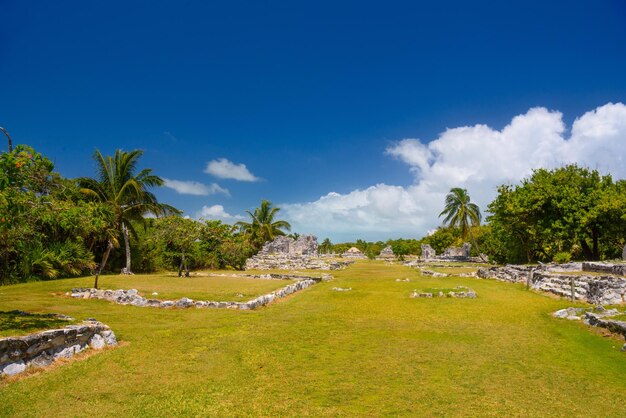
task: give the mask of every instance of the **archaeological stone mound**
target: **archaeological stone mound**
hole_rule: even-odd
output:
[[[285,236],[280,236],[270,242],[266,243],[258,254],[250,258],[246,262],[246,270],[252,269],[265,270],[275,269],[282,270],[312,269],[321,270],[336,270],[344,267],[349,263],[324,259],[319,256],[317,237],[313,235],[303,235],[295,239]]]

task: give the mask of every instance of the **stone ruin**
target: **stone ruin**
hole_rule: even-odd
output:
[[[428,244],[423,244],[421,245],[422,255],[422,259],[427,260],[431,260],[436,259],[436,253],[434,249]]]
[[[450,247],[445,250],[441,255],[437,255],[434,249],[428,244],[421,244],[422,254],[422,259],[426,261],[473,261],[470,254],[471,250],[471,244],[465,243],[460,247]]]
[[[347,250],[343,253],[341,255],[342,258],[359,259],[364,259],[368,257],[356,247],[351,247],[351,248]]]
[[[60,359],[67,359],[89,348],[98,350],[108,346],[117,346],[116,336],[108,326],[95,320],[88,320],[81,323],[69,325],[59,329],[51,329],[23,336],[0,338],[0,376],[11,376],[24,372],[30,367],[45,367]],[[26,313],[19,312],[24,315],[33,315]]]
[[[266,243],[258,254],[248,259],[246,263],[245,269],[272,270],[270,269],[287,270],[309,269],[322,270],[337,270],[346,267],[351,262],[334,261],[327,258],[323,259],[319,256],[317,237],[313,235],[304,235],[295,239],[285,236],[278,236],[274,241]]]
[[[376,258],[376,259],[381,260],[388,260],[394,258],[394,254],[392,249],[389,245],[384,248]]]
[[[529,288],[558,295],[562,297],[571,298],[595,304],[610,305],[626,303],[626,278],[608,274],[599,276],[593,275],[566,274],[572,271],[581,271],[581,263],[571,263],[563,265],[548,264],[539,266],[517,265],[509,265],[502,267],[479,268],[476,277],[518,283],[526,283]]]

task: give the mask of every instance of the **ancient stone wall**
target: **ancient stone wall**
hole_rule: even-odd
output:
[[[113,346],[118,344],[115,335],[108,326],[96,321],[86,321],[80,324],[72,325],[59,329],[49,330],[20,337],[0,338],[0,375],[13,375],[21,373],[31,366],[46,366],[61,358],[68,358],[88,348],[101,349],[106,346]]]
[[[124,305],[131,305],[141,307],[172,308],[221,308],[247,310],[255,309],[259,307],[267,305],[276,299],[285,297],[291,294],[309,287],[322,280],[329,280],[330,275],[325,275],[321,278],[308,277],[270,293],[245,302],[219,301],[195,301],[189,298],[184,297],[177,300],[168,300],[148,299],[138,294],[137,289],[123,290],[105,290],[90,288],[77,288],[72,290],[71,296],[75,298],[90,299],[102,299]],[[280,279],[292,277],[285,276]],[[301,278],[304,276],[297,276]]]
[[[593,276],[560,274],[550,271],[550,267],[518,266],[511,265],[503,267],[480,268],[477,273],[478,277],[518,283],[526,283],[532,270],[532,274],[529,285],[534,289],[551,293],[570,298],[572,294],[572,281],[574,286],[574,298],[596,304],[622,304],[626,302],[626,279],[613,276]]]
[[[617,263],[595,262],[582,262],[582,270],[584,271],[604,273],[618,275],[622,276],[626,276],[626,263]]]

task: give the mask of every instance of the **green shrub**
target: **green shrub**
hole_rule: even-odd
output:
[[[553,260],[556,263],[566,263],[570,261],[572,257],[571,258],[571,253],[567,252],[559,252],[554,255]]]

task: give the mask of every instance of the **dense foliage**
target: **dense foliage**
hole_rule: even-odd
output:
[[[109,208],[97,202],[85,201],[75,183],[54,173],[52,162],[28,146],[18,145],[12,152],[0,154],[0,283],[9,283],[37,277],[50,278],[79,275],[95,267],[93,249],[97,246],[99,238],[106,232],[113,215]]]
[[[141,152],[134,151],[127,153],[119,151],[112,157],[106,157],[97,152],[96,157],[101,163],[98,179],[65,179],[55,172],[52,162],[28,146],[18,144],[13,151],[0,154],[0,285],[34,279],[48,279],[97,273],[106,265],[108,271],[119,272],[133,255],[133,271],[150,272],[161,270],[199,268],[243,268],[246,259],[254,253],[256,241],[249,233],[233,231],[232,227],[217,221],[199,221],[173,216],[144,219],[147,211],[160,215],[177,212],[174,208],[158,203],[147,187],[160,185],[160,179],[147,170],[135,171],[136,162]],[[117,249],[124,238],[128,240],[128,255]]]
[[[489,251],[495,260],[501,262],[525,262],[576,259],[596,260],[618,258],[621,254],[626,235],[626,181],[621,180],[614,182],[610,175],[602,176],[595,170],[570,165],[556,170],[538,169],[527,179],[515,186],[504,185],[499,188],[497,198],[489,205],[491,233],[489,240]]]

